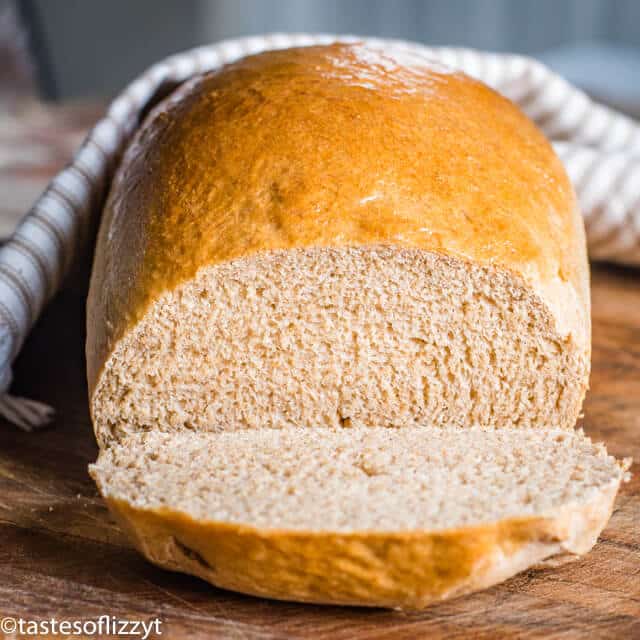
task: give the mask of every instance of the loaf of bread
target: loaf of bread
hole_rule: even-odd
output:
[[[625,469],[573,429],[587,388],[590,360],[588,266],[581,218],[565,171],[545,138],[514,105],[477,81],[431,63],[408,49],[403,54],[357,43],[264,52],[193,79],[152,110],[126,150],[112,184],[98,238],[88,304],[87,359],[91,414],[102,453],[92,472],[105,498],[145,555],[158,564],[200,575],[220,586],[277,598],[412,608],[493,583],[550,556],[588,551],[607,519]]]

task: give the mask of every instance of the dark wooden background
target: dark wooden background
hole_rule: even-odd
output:
[[[29,618],[90,619],[106,614],[135,619],[163,619],[163,637],[296,638],[485,638],[640,638],[640,467],[635,463],[633,480],[623,488],[610,523],[594,550],[585,558],[553,570],[528,571],[490,590],[409,614],[388,611],[301,605],[268,601],[218,590],[195,578],[160,571],[139,557],[110,517],[87,474],[87,465],[97,457],[87,409],[84,369],[84,299],[82,289],[66,290],[49,306],[16,364],[14,392],[53,404],[58,411],[55,423],[41,432],[23,433],[8,424],[0,423],[0,614]],[[612,454],[640,459],[640,271],[598,266],[593,273],[593,374],[585,412],[584,429],[597,440],[605,440]]]

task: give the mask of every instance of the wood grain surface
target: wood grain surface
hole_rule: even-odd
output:
[[[556,569],[528,571],[490,590],[437,605],[419,613],[301,605],[268,601],[218,590],[195,578],[169,573],[149,565],[135,552],[108,513],[87,474],[87,464],[95,459],[97,451],[88,416],[84,370],[84,296],[82,288],[63,292],[48,308],[16,364],[14,392],[53,404],[58,411],[55,423],[43,432],[27,434],[0,422],[0,615],[33,619],[93,619],[105,614],[132,619],[162,618],[162,638],[312,638],[338,640],[345,638],[624,638],[640,638],[640,465],[634,464],[632,481],[622,488],[611,522],[590,555]],[[597,440],[605,440],[611,453],[640,460],[640,271],[600,267],[593,271],[593,371],[583,428]]]

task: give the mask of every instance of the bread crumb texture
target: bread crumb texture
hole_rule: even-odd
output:
[[[264,529],[289,529],[331,532],[441,530],[554,512],[568,505],[587,503],[605,487],[620,481],[622,472],[616,461],[579,432],[559,430],[494,430],[468,427],[444,429],[426,427],[397,430],[382,428],[325,429],[321,436],[308,429],[268,429],[210,434],[148,432],[130,437],[125,445],[105,450],[94,470],[107,494],[123,498],[138,508],[179,510],[198,520],[227,522]]]
[[[194,279],[158,298],[138,325],[118,343],[104,369],[93,397],[93,417],[99,441],[106,444],[140,428],[214,430],[299,426],[303,427],[449,425],[573,427],[588,383],[589,356],[584,343],[573,335],[561,336],[547,306],[515,275],[438,254],[394,247],[304,249],[274,252],[202,269]]]

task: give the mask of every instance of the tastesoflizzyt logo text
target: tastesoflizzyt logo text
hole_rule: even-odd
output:
[[[42,620],[31,620],[18,617],[6,617],[0,618],[0,633],[7,637],[28,635],[33,636],[43,635],[78,636],[94,636],[98,638],[112,636],[131,637],[146,640],[162,635],[162,621],[158,618],[145,621],[140,620],[120,619],[114,616],[104,615],[96,619],[78,620],[60,620],[53,618]]]

